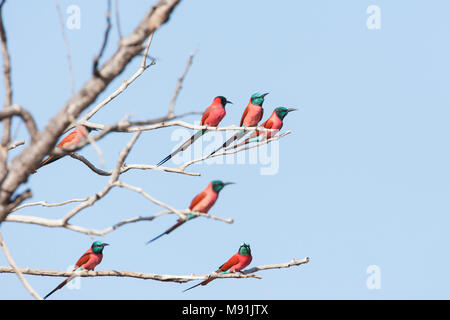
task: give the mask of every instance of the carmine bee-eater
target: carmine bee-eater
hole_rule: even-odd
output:
[[[95,129],[83,126],[79,126],[61,140],[57,145],[57,147],[65,148],[76,145],[86,138],[90,132],[91,131]],[[62,155],[58,155],[56,156],[53,155],[49,156],[41,162],[38,168],[40,168],[53,162],[63,157]]]
[[[240,247],[237,253],[232,256],[228,261],[218,268],[216,272],[221,274],[233,272],[239,272],[245,268],[250,264],[252,260],[251,250],[249,244],[243,243]],[[184,292],[194,288],[200,285],[204,286],[213,280],[215,278],[210,278],[203,281],[183,291]]]
[[[277,107],[273,112],[269,119],[260,126],[267,129],[276,129],[276,131],[261,131],[256,129],[246,140],[230,148],[236,148],[240,146],[248,144],[252,142],[257,142],[270,139],[272,136],[276,135],[283,126],[283,120],[288,113],[298,109],[293,108]]]
[[[264,101],[264,97],[269,94],[264,92],[264,94],[257,92],[252,95],[248,104],[241,118],[240,126],[249,127],[256,127],[261,120],[263,116],[264,111],[262,106]],[[228,147],[232,143],[242,138],[247,132],[244,130],[240,130],[223,144],[222,146],[211,153],[210,156],[212,155],[221,149]]]
[[[213,101],[207,108],[203,114],[201,121],[201,125],[216,127],[220,122],[226,114],[225,106],[229,103],[232,104],[232,102],[227,100],[224,96],[216,96]],[[163,164],[170,159],[179,152],[185,150],[193,143],[205,133],[208,129],[202,129],[194,134],[191,138],[184,143],[178,148],[165,158],[156,165],[159,166]]]
[[[219,193],[226,185],[233,184],[233,182],[223,182],[219,180],[215,180],[210,182],[206,188],[193,199],[189,207],[190,210],[205,213],[207,213],[215,203],[218,197]],[[162,236],[171,232],[180,226],[187,221],[198,216],[191,214],[187,214],[187,220],[178,219],[176,224],[161,234],[146,243],[148,244],[154,241]]]
[[[102,261],[103,255],[102,253],[105,246],[110,245],[100,241],[96,241],[92,244],[91,248],[84,253],[77,262],[73,271],[93,270]],[[71,276],[58,285],[58,286],[44,297],[44,299],[48,298],[52,294],[59,289],[60,289],[75,277],[77,276]]]

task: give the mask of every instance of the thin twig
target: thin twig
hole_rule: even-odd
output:
[[[212,127],[205,125],[196,125],[192,124],[182,121],[178,120],[166,122],[166,120],[152,119],[154,120],[129,122],[125,121],[120,124],[114,125],[111,131],[122,132],[129,132],[148,131],[163,128],[176,126],[183,127],[188,129],[197,130],[208,129],[208,131],[232,131],[243,130],[250,131],[257,130],[261,132],[270,131],[279,131],[276,129],[270,129],[259,127],[243,127],[234,125],[221,127]],[[81,120],[77,124],[100,130],[104,130],[110,126]],[[170,120],[165,117],[164,119]]]
[[[188,72],[191,65],[192,65],[193,59],[195,55],[195,52],[194,52],[190,54],[190,55],[182,75],[178,80],[177,86],[173,96],[170,103],[169,108],[168,117],[171,118],[174,116],[174,106],[180,92],[182,88],[182,86],[184,79]]]
[[[150,273],[143,273],[131,271],[117,271],[113,270],[101,271],[88,271],[74,272],[60,271],[25,268],[20,268],[20,272],[24,274],[41,276],[58,277],[68,277],[76,275],[83,277],[124,277],[142,279],[148,279],[166,282],[170,282],[185,283],[191,281],[204,280],[212,278],[218,279],[219,278],[253,278],[262,279],[262,276],[252,274],[259,271],[274,269],[288,268],[305,264],[309,262],[311,258],[307,257],[301,260],[294,259],[290,262],[277,264],[265,265],[256,267],[240,272],[234,272],[223,274],[214,272],[209,274],[189,275],[165,275]],[[11,267],[0,267],[0,273],[14,273]]]
[[[226,155],[233,154],[261,146],[280,139],[285,136],[291,133],[290,129],[282,134],[273,137],[256,144],[252,145],[248,145],[242,148],[231,150],[226,150],[219,152],[215,153],[215,154],[192,160],[185,163],[181,166],[177,170],[184,171],[189,166],[195,163],[207,160],[214,157]]]
[[[97,77],[101,77],[101,76],[98,69],[98,65],[99,61],[103,54],[107,44],[111,27],[111,21],[110,17],[111,7],[111,0],[107,0],[107,4],[106,19],[107,26],[105,31],[102,45],[99,54],[94,58],[93,65],[93,75]]]
[[[194,173],[181,171],[177,169],[172,168],[153,165],[137,164],[124,164],[121,169],[120,174],[124,173],[130,170],[156,170],[177,173],[193,176],[200,176],[200,173]],[[73,158],[78,160],[82,162],[90,169],[95,173],[102,176],[110,176],[112,173],[112,171],[105,171],[96,167],[91,162],[81,155],[76,153],[70,153],[69,155]]]
[[[39,206],[50,207],[56,207],[61,206],[72,203],[77,202],[83,202],[88,200],[88,198],[85,198],[81,199],[73,199],[57,203],[48,203],[45,201],[41,201],[30,203],[23,204],[15,208],[10,212],[13,212],[19,210],[26,207],[36,206],[41,205]]]
[[[46,227],[57,228],[64,228],[76,232],[82,233],[91,236],[103,236],[125,225],[142,221],[151,221],[165,214],[174,214],[174,211],[166,210],[155,214],[152,216],[140,216],[126,219],[119,222],[102,230],[92,229],[68,223],[64,223],[63,219],[51,219],[39,217],[13,214],[8,215],[5,221],[10,222],[32,224]],[[189,210],[179,210],[185,214],[191,214],[208,218],[232,224],[234,219],[226,219],[207,214]],[[71,202],[70,200],[65,202],[67,203]]]
[[[89,135],[87,137],[88,142],[92,145],[92,146],[96,152],[99,158],[100,163],[103,168],[105,167],[105,161],[103,155],[103,154],[100,148],[97,144],[95,140]]]
[[[178,210],[154,198],[144,191],[142,188],[130,185],[125,183],[121,181],[115,181],[113,185],[117,186],[131,190],[141,194],[142,195],[147,199],[159,206],[166,208],[166,209],[171,211],[178,215],[180,219],[187,220],[187,218],[185,214]]]
[[[16,148],[17,147],[25,144],[25,140],[19,140],[9,144],[8,146],[8,150],[11,150]]]
[[[17,266],[12,257],[2,237],[1,232],[0,234],[0,245],[2,248],[6,258],[11,267],[10,266],[10,270],[14,273],[15,273],[26,289],[34,298],[38,300],[42,300],[42,298],[31,286],[28,282],[23,275],[21,271]]]
[[[14,116],[19,116],[24,122],[26,126],[29,133],[31,142],[33,143],[37,140],[38,130],[36,124],[33,117],[32,116],[27,110],[22,107],[18,105],[13,105],[0,110],[0,120],[3,119],[10,118]]]
[[[97,193],[93,196],[89,197],[89,199],[79,205],[68,213],[63,219],[63,223],[66,224],[68,223],[70,219],[82,210],[92,205],[99,200],[105,196],[113,187],[118,178],[120,173],[120,169],[134,144],[137,140],[141,133],[136,133],[121,152],[120,152],[118,160],[116,166],[111,175],[110,179],[104,189]]]
[[[86,109],[107,89],[108,85],[120,75],[134,58],[141,55],[143,47],[142,45],[149,36],[167,22],[180,0],[159,0],[152,5],[131,33],[122,39],[110,57],[99,69],[102,78],[92,76],[86,81],[75,95],[70,98],[52,119],[50,119],[44,129],[39,132],[39,143],[30,143],[8,163],[7,172],[0,169],[0,223],[5,219],[11,208],[11,199],[19,187],[25,183],[44,157],[52,151],[59,138],[70,125],[75,122]],[[3,156],[0,160],[6,159]]]
[[[120,16],[119,5],[118,0],[115,0],[115,7],[116,21],[117,29],[120,41],[122,38],[121,28],[120,25]]]
[[[71,84],[71,95],[73,96],[75,93],[75,81],[72,66],[70,49],[70,45],[65,33],[65,28],[64,19],[59,5],[58,0],[55,0],[57,10],[61,29],[61,33],[65,44],[66,50],[66,54],[68,65],[69,73]]]
[[[94,115],[111,101],[123,92],[124,92],[126,88],[138,78],[146,69],[155,64],[154,60],[148,65],[146,65],[146,55],[144,55],[140,68],[136,72],[130,79],[124,81],[120,87],[110,95],[97,105],[89,112],[78,121],[78,123],[73,123],[64,131],[66,132],[73,128],[80,123],[87,121]],[[147,53],[149,49],[151,42],[153,38],[153,33],[151,33],[149,37],[145,51]]]

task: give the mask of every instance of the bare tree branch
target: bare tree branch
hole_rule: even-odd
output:
[[[141,188],[130,185],[125,183],[121,181],[116,181],[115,180],[114,185],[134,191],[141,194],[142,195],[147,199],[159,206],[163,207],[173,212],[178,215],[180,219],[187,220],[187,218],[185,214],[178,210],[177,210],[170,206],[154,198],[147,193]]]
[[[105,31],[104,36],[103,42],[99,53],[94,59],[93,66],[93,75],[99,77],[101,76],[98,70],[98,65],[99,61],[102,56],[107,44],[111,27],[111,21],[110,17],[111,7],[111,0],[107,0],[107,4],[106,19],[107,26]]]
[[[93,236],[103,236],[125,225],[142,221],[151,221],[165,214],[171,214],[175,213],[169,210],[164,210],[152,216],[141,216],[129,218],[121,221],[113,225],[101,230],[93,229],[67,223],[65,225],[62,219],[52,219],[30,216],[11,214],[7,217],[5,221],[10,222],[33,224],[45,227],[58,228],[65,228],[69,230]],[[185,214],[191,214],[208,218],[232,224],[234,219],[226,219],[208,214],[201,213],[196,211],[186,210],[180,210]]]
[[[152,216],[141,216],[129,218],[121,221],[113,225],[101,230],[93,229],[67,223],[64,223],[63,219],[51,219],[38,217],[13,214],[8,215],[5,221],[10,222],[32,224],[45,227],[58,228],[65,228],[72,231],[82,233],[91,236],[103,236],[125,225],[142,221],[151,221],[165,214],[171,214],[175,213],[169,210],[164,210]],[[205,214],[200,212],[188,210],[179,210],[185,214],[191,214],[208,218],[232,224],[234,219],[226,219],[208,214]],[[57,206],[73,202],[79,199],[75,199],[64,202],[66,203],[55,204],[54,206]],[[32,205],[37,205],[41,203],[32,203]]]
[[[212,155],[210,155],[200,158],[189,161],[185,163],[177,169],[184,172],[187,167],[195,163],[207,160],[208,159],[219,156],[233,154],[250,149],[258,147],[262,145],[270,143],[270,142],[278,140],[287,135],[291,133],[289,130],[284,133],[263,141],[256,144],[246,146],[238,149],[230,150],[229,149],[218,152]]]
[[[38,134],[38,130],[35,122],[34,119],[30,113],[19,105],[13,105],[0,110],[0,120],[3,119],[10,118],[14,116],[19,116],[24,122],[26,126],[29,133],[31,142],[33,143],[36,141]]]
[[[143,273],[131,271],[117,271],[113,270],[107,271],[86,271],[76,272],[58,271],[37,269],[25,268],[19,268],[20,272],[24,274],[41,276],[56,277],[69,277],[75,275],[82,277],[125,277],[143,279],[148,279],[166,282],[170,282],[185,283],[190,281],[203,280],[211,278],[253,278],[262,279],[261,276],[252,274],[259,271],[284,268],[288,268],[305,264],[309,262],[311,258],[307,257],[300,260],[293,259],[292,261],[286,263],[266,265],[255,267],[241,272],[222,274],[214,272],[209,274],[191,275],[165,275],[149,273]],[[15,271],[10,267],[4,267],[0,267],[0,273],[12,273]]]
[[[61,30],[62,36],[65,44],[66,50],[66,55],[68,64],[69,74],[71,82],[71,95],[73,96],[75,93],[75,82],[72,65],[71,58],[70,49],[70,45],[66,36],[65,29],[64,19],[59,5],[58,0],[55,0],[57,12],[58,14]]]
[[[170,119],[167,117],[144,121],[123,121],[114,125],[106,125],[80,120],[77,124],[82,125],[99,130],[104,130],[108,129],[113,132],[130,132],[147,131],[176,126],[183,127],[188,129],[197,130],[207,129],[210,131],[236,131],[241,130],[250,131],[257,130],[261,132],[270,131],[276,132],[279,129],[269,129],[261,127],[243,127],[234,125],[221,127],[212,127],[205,125],[194,125],[180,120],[165,122]]]
[[[146,63],[146,55],[148,51],[153,38],[153,33],[151,33],[148,40],[145,50],[145,54],[142,60],[141,66],[136,72],[130,79],[124,81],[120,87],[96,106],[92,110],[82,117],[79,122],[86,121],[90,119],[94,115],[101,109],[116,97],[126,90],[128,86],[136,80],[146,69],[155,64],[153,60],[148,66]],[[76,124],[72,124],[66,131],[72,127],[76,126]]]
[[[4,220],[9,213],[11,197],[15,191],[22,183],[26,182],[29,176],[37,167],[44,156],[48,155],[52,150],[60,137],[64,131],[79,115],[85,109],[105,90],[109,83],[117,77],[125,68],[132,59],[140,54],[143,48],[141,44],[145,39],[169,19],[169,17],[180,0],[160,0],[151,8],[140,23],[130,35],[123,38],[112,57],[101,66],[98,71],[101,77],[93,77],[86,82],[82,87],[49,122],[44,130],[40,133],[38,141],[28,146],[11,160],[8,165],[9,173],[4,177],[0,194],[0,223]]]
[[[137,164],[129,164],[131,165],[124,164],[121,169],[120,174],[121,174],[133,169],[142,170],[157,170],[176,173],[193,176],[200,176],[200,173],[194,173],[181,171],[177,169],[172,168],[153,165]],[[105,171],[98,168],[83,156],[76,153],[70,153],[69,155],[73,158],[78,160],[82,162],[95,173],[102,176],[110,176],[112,173],[112,171]]]
[[[11,212],[13,212],[21,209],[27,207],[36,206],[41,205],[39,206],[50,207],[56,207],[61,206],[72,203],[77,202],[82,202],[87,200],[89,198],[84,198],[82,199],[73,199],[65,201],[58,203],[48,203],[45,201],[41,201],[30,203],[23,204],[14,208]]]
[[[25,144],[25,140],[19,140],[9,144],[8,146],[8,150],[11,150],[16,148],[17,147]]]
[[[188,72],[190,67],[192,64],[195,54],[194,52],[190,54],[190,55],[184,71],[182,75],[178,80],[177,86],[171,101],[170,104],[169,108],[168,117],[171,118],[174,116],[174,106],[178,96],[181,90],[184,79]]]
[[[118,178],[120,173],[120,169],[134,144],[137,140],[140,135],[140,131],[139,133],[134,134],[132,138],[122,151],[120,152],[118,161],[115,168],[112,173],[108,183],[103,190],[97,193],[93,196],[89,197],[89,199],[85,201],[69,212],[63,219],[63,223],[66,224],[74,216],[82,210],[92,205],[99,200],[105,196],[114,186]]]
[[[10,270],[17,275],[20,280],[26,289],[34,298],[38,300],[42,300],[42,298],[31,286],[25,278],[22,273],[17,266],[12,257],[2,237],[1,232],[0,234],[0,247],[2,247],[4,253],[7,260],[11,267],[9,267]]]
[[[109,176],[113,173],[111,172],[113,171],[107,172],[96,167],[89,161],[84,157],[83,156],[76,153],[70,153],[69,155],[73,158],[78,160],[82,162],[91,169],[91,170],[99,175],[104,176]]]
[[[20,205],[23,201],[32,197],[32,193],[31,190],[27,189],[27,190],[13,198],[7,206],[7,210],[10,212],[16,207]]]
[[[0,5],[0,35],[1,49],[3,57],[3,73],[4,77],[5,93],[4,108],[11,106],[13,97],[11,74],[11,67],[10,58],[8,50],[6,33],[3,20],[3,7],[7,0],[1,0]],[[0,178],[2,181],[5,176],[7,171],[6,167],[8,148],[11,138],[11,119],[6,117],[3,121],[3,136],[1,141],[0,152]]]
[[[116,20],[117,30],[119,37],[120,41],[122,39],[122,35],[120,23],[120,16],[119,5],[118,0],[115,0],[115,6]]]

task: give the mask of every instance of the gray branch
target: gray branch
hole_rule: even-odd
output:
[[[10,208],[11,198],[14,193],[19,186],[27,181],[28,178],[38,166],[43,157],[50,153],[65,130],[83,111],[93,103],[102,92],[106,89],[110,82],[123,72],[128,63],[135,57],[140,55],[143,49],[142,43],[148,38],[150,34],[156,30],[167,21],[180,0],[160,0],[148,11],[143,19],[130,35],[121,40],[118,47],[112,57],[107,61],[98,69],[99,77],[93,77],[86,82],[82,87],[63,107],[49,122],[44,130],[39,134],[39,138],[36,142],[29,145],[20,153],[11,160],[8,167],[9,171],[2,183],[0,193],[0,224],[6,217],[12,208]]]

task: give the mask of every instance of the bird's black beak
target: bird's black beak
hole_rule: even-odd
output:
[[[299,109],[293,108],[288,108],[287,111],[288,113],[293,111],[297,111]]]
[[[263,98],[270,93],[265,93],[261,95],[261,98]]]
[[[109,246],[109,244],[107,243],[103,243],[103,246]]]
[[[234,103],[228,100],[226,100],[226,104],[232,104]]]
[[[232,184],[236,184],[233,182],[224,182],[223,184],[224,186]]]

